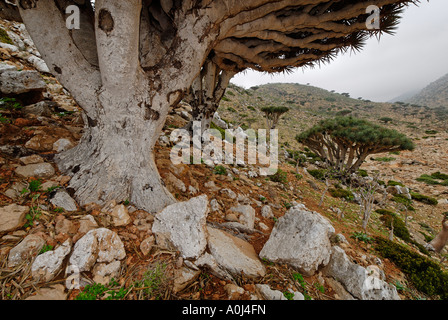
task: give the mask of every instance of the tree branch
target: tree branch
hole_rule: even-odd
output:
[[[63,13],[57,6],[54,0],[39,0],[34,7],[28,9],[20,7],[20,14],[35,44],[49,68],[63,86],[67,88],[82,108],[88,113],[94,111],[96,91],[101,85],[100,75],[98,69],[90,63],[76,45],[71,35],[70,31],[66,26],[65,15],[65,7]]]
[[[95,3],[95,17],[96,23],[95,27],[97,43],[97,48],[103,88],[107,88],[111,90],[128,90],[133,87],[135,81],[140,70],[139,42],[140,38],[140,18],[142,7],[142,0],[130,0],[126,1],[116,0],[97,0]]]

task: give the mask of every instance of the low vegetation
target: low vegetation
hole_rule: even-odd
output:
[[[393,262],[404,272],[416,289],[430,296],[437,296],[442,299],[448,299],[448,273],[441,268],[439,264],[421,255],[410,250],[404,246],[394,242],[379,237],[375,239],[375,250],[384,258],[390,259]]]

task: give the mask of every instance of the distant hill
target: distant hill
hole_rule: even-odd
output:
[[[415,104],[426,106],[433,108],[442,107],[448,107],[448,73],[446,75],[431,83],[417,94],[411,98],[405,101],[410,103]]]
[[[390,103],[394,103],[399,101],[406,102],[415,96],[420,93],[421,90],[413,90],[402,94],[401,95],[394,98],[388,101]]]
[[[439,110],[403,102],[389,103],[378,103],[360,98],[352,98],[346,93],[337,93],[316,87],[294,83],[274,83],[252,87],[247,89],[231,84],[221,102],[218,112],[222,119],[245,128],[259,129],[266,128],[266,122],[261,108],[268,106],[285,106],[291,110],[281,118],[278,125],[280,142],[298,146],[294,138],[299,133],[311,127],[319,121],[330,117],[341,116],[352,116],[365,119],[383,125],[392,127],[412,136],[419,131],[423,132],[428,129],[442,129],[447,130],[446,123],[448,116],[448,110]],[[392,122],[384,123],[381,118],[391,118]],[[422,129],[416,131],[417,127]]]

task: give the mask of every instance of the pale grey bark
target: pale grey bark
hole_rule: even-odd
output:
[[[213,117],[219,106],[220,101],[224,95],[231,78],[237,73],[233,71],[222,70],[211,60],[207,60],[199,75],[193,82],[186,94],[185,99],[187,103],[189,103],[192,108],[192,119],[190,123],[187,127],[191,130],[193,121],[201,122],[201,128],[202,132],[210,128]]]
[[[122,200],[129,199],[142,209],[158,211],[174,200],[161,181],[154,163],[153,149],[165,122],[170,107],[176,105],[191,86],[197,100],[198,115],[203,114],[204,129],[208,126],[231,77],[236,73],[248,68],[270,72],[276,72],[332,58],[338,51],[353,47],[358,48],[365,36],[378,33],[365,30],[365,7],[372,4],[380,6],[385,19],[405,4],[400,0],[372,0],[362,3],[341,5],[338,1],[318,0],[204,0],[162,1],[142,0],[96,0],[94,11],[88,1],[72,0],[17,0],[17,7],[1,5],[9,11],[0,11],[0,17],[20,15],[48,67],[64,87],[68,89],[85,113],[86,133],[77,147],[59,155],[56,160],[61,170],[73,176],[70,183],[80,204],[95,202],[102,203],[111,199]],[[81,9],[82,30],[69,30],[66,26],[65,6],[76,3]]]

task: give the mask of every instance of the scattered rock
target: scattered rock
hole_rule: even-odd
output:
[[[221,193],[225,195],[231,199],[236,199],[237,197],[236,193],[230,189],[226,188],[225,189],[221,189],[220,192]]]
[[[261,215],[265,218],[273,218],[274,216],[272,210],[272,208],[268,205],[264,205],[261,209]]]
[[[231,283],[224,285],[224,290],[225,290],[230,300],[236,300],[240,298],[245,292],[246,291],[242,288],[232,283]]]
[[[57,284],[47,288],[40,288],[37,293],[37,294],[27,298],[24,300],[66,300],[67,298],[67,294],[63,291],[65,291],[65,287],[63,285]]]
[[[174,280],[173,293],[177,293],[183,290],[191,284],[198,278],[201,273],[201,271],[196,270],[192,270],[188,268],[184,267],[181,267],[183,268],[174,271]]]
[[[59,273],[62,269],[62,265],[66,256],[70,253],[71,249],[71,241],[67,239],[61,246],[56,249],[52,251],[48,251],[36,257],[36,258],[32,265],[31,270],[33,278],[42,281],[48,282],[55,278]]]
[[[219,266],[234,275],[239,275],[243,274],[248,277],[253,278],[263,277],[266,271],[264,265],[259,259],[254,249],[251,244],[226,232],[210,227],[206,227],[209,235],[208,244],[211,253]]]
[[[282,217],[278,221],[275,225],[269,238],[260,253],[260,258],[265,258],[273,262],[286,263],[299,270],[306,275],[312,276],[320,266],[324,266],[329,263],[331,252],[331,246],[330,237],[335,231],[331,224],[324,218],[320,214],[297,208],[292,208]]]
[[[210,208],[211,212],[215,212],[220,210],[221,208],[217,200],[216,199],[212,199],[210,202]]]
[[[44,161],[44,159],[40,156],[36,154],[34,154],[29,156],[23,157],[22,156],[19,160],[23,165],[36,164],[43,163]]]
[[[9,268],[15,267],[27,260],[30,259],[38,254],[45,244],[45,240],[40,236],[35,234],[31,234],[26,237],[16,246],[10,250],[8,258],[8,264],[7,264]]]
[[[204,187],[209,188],[211,192],[215,192],[219,190],[219,189],[214,182],[215,181],[209,181],[205,183],[204,182]]]
[[[156,237],[157,244],[164,248],[175,248],[181,252],[182,257],[187,258],[197,258],[205,251],[207,243],[206,234],[206,217],[208,213],[208,200],[207,195],[202,195],[188,201],[176,203],[169,206],[156,215],[152,230]]]
[[[27,61],[33,65],[39,72],[46,73],[50,73],[50,71],[45,61],[40,58],[35,56],[36,55],[30,55],[27,59]]]
[[[116,260],[118,261],[124,259],[126,255],[123,243],[117,234],[114,232],[105,228],[98,228],[90,231],[78,241],[75,245],[69,261],[70,265],[76,267],[81,272],[91,270],[95,263],[110,263]]]
[[[92,215],[86,215],[79,220],[79,224],[80,224],[78,231],[80,233],[85,234],[94,229],[98,228],[98,225],[96,221]]]
[[[117,205],[116,205],[110,213],[110,214],[112,218],[113,226],[119,227],[120,226],[125,226],[131,223],[131,218],[125,205],[121,204]]]
[[[53,151],[53,146],[54,144],[58,139],[49,135],[48,135],[44,133],[40,134],[37,134],[25,143],[25,148],[33,150],[39,152],[44,152]]]
[[[249,205],[239,205],[237,206],[229,208],[231,212],[236,214],[240,217],[238,219],[240,223],[252,229],[254,228],[255,218],[255,213],[256,215],[255,209],[254,209]]]
[[[333,246],[330,263],[324,270],[326,276],[332,277],[341,283],[348,292],[357,298],[363,300],[400,300],[400,298],[395,287],[389,284],[377,277],[377,274],[370,272],[363,267],[354,263],[349,259],[344,250],[337,246]]]
[[[184,183],[170,172],[169,172],[167,176],[166,177],[166,182],[171,185],[176,189],[182,192],[186,192],[187,190],[187,189]]]
[[[77,205],[74,199],[65,191],[61,189],[57,190],[50,200],[50,204],[51,203],[56,207],[63,208],[65,211],[70,212],[77,211]]]
[[[0,92],[4,94],[12,95],[16,95],[33,91],[45,91],[46,85],[43,79],[40,75],[39,72],[30,70],[22,71],[11,70],[0,73]]]
[[[22,110],[24,114],[29,115],[42,116],[47,117],[51,117],[52,113],[52,112],[47,101],[41,101],[39,102],[31,105],[25,106]]]
[[[95,283],[99,283],[105,285],[107,285],[111,280],[113,278],[117,279],[119,275],[120,270],[121,266],[121,262],[119,261],[114,261],[108,264],[106,263],[99,263],[95,265],[92,271],[93,276],[93,280]]]
[[[51,164],[47,163],[39,163],[37,164],[31,164],[24,166],[19,166],[15,171],[16,174],[22,177],[27,178],[32,177],[45,179],[50,178],[55,175],[55,170]]]
[[[154,236],[150,236],[142,241],[140,245],[140,249],[144,256],[147,256],[150,252],[155,243],[155,239]]]
[[[269,300],[288,300],[283,294],[281,291],[276,290],[272,290],[269,285],[265,284],[256,284],[255,286],[256,288],[260,293],[264,299]]]
[[[74,147],[73,143],[69,140],[64,138],[62,138],[53,143],[53,150],[59,153],[70,149]]]
[[[205,267],[209,268],[210,272],[219,278],[231,281],[233,281],[233,279],[231,275],[226,271],[222,269],[221,268],[218,264],[216,260],[212,255],[207,252],[206,252],[194,262],[195,266],[200,267]],[[188,260],[184,261],[187,262]]]
[[[20,206],[16,204],[13,204],[0,208],[0,232],[6,232],[14,230],[19,228],[23,226],[25,222],[25,215],[29,212],[29,208],[25,206]]]
[[[74,222],[70,220],[65,218],[63,215],[60,215],[56,217],[55,222],[56,220],[55,229],[55,233],[58,234],[66,234],[72,236],[78,232],[78,226]]]

